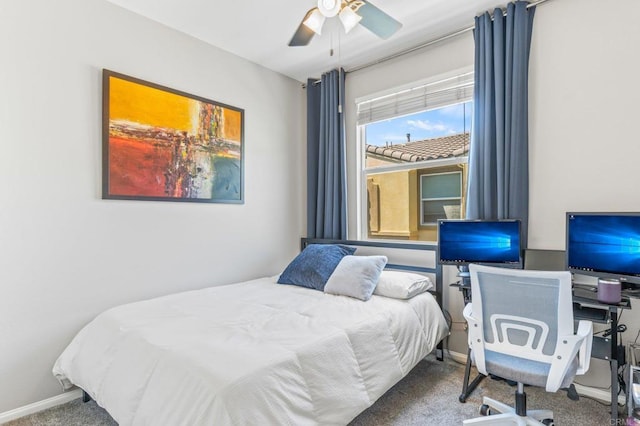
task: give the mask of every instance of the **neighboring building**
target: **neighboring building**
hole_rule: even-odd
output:
[[[367,176],[368,210],[368,237],[435,241],[437,219],[460,219],[464,210],[464,198],[467,166],[466,159],[469,149],[469,132],[454,135],[399,144],[382,146],[366,145],[366,168],[381,167],[380,173],[372,173]],[[418,163],[415,168],[392,171],[385,171],[383,165]],[[430,161],[460,157],[460,163],[446,166],[438,166]]]
[[[454,157],[467,156],[469,148],[469,133],[463,133],[454,135],[404,143],[406,144],[388,144],[385,146],[366,145],[367,161],[367,167],[373,167],[380,165],[392,163],[415,162]]]

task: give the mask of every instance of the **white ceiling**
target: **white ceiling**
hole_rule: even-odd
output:
[[[327,19],[321,36],[315,36],[307,47],[289,47],[288,43],[306,12],[317,4],[316,0],[123,0],[107,0],[113,3],[273,70],[303,82],[310,77],[319,77],[321,73],[335,67],[340,66],[348,70],[435,39],[459,30],[473,26],[475,16],[483,11],[507,4],[505,0],[372,0],[374,5],[402,23],[403,27],[388,40],[380,39],[360,25],[346,35],[337,18]],[[335,53],[330,56],[332,47]]]

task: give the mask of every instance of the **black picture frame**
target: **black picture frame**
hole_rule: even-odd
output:
[[[221,203],[244,203],[244,110],[239,108],[112,71],[103,69],[103,103],[102,138],[103,150],[102,199]]]

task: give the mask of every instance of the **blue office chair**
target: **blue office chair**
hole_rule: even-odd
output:
[[[550,393],[570,386],[575,375],[585,374],[589,367],[593,331],[591,322],[581,320],[575,334],[572,303],[571,276],[568,271],[546,271],[518,270],[483,266],[471,264],[469,268],[471,279],[472,302],[465,307],[464,315],[469,327],[469,344],[478,371],[485,375],[494,375],[517,383],[514,408],[485,396],[480,412],[484,417],[463,421],[465,425],[485,424],[498,425],[553,425],[553,413],[549,410],[527,410],[524,385],[543,387]]]

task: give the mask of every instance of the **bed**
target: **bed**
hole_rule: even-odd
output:
[[[278,284],[278,276],[185,292],[115,307],[102,313],[80,331],[56,361],[52,372],[65,389],[77,385],[101,406],[121,425],[245,425],[251,424],[296,425],[345,425],[372,404],[435,348],[442,358],[441,340],[449,332],[441,308],[441,277],[439,268],[411,267],[388,263],[386,267],[398,270],[413,269],[432,274],[437,285],[429,292],[423,292],[407,299],[401,299],[373,294],[365,301],[294,285]],[[341,244],[362,246],[363,242],[346,241],[303,240],[303,248],[310,244]],[[415,249],[412,245],[365,242],[365,247]],[[418,250],[431,251],[433,246],[421,246]]]

